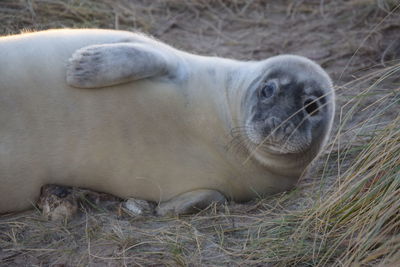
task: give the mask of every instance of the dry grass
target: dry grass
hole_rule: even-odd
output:
[[[350,266],[394,265],[400,262],[400,215],[399,211],[400,199],[400,87],[383,90],[382,82],[386,82],[393,77],[397,78],[400,73],[400,65],[395,65],[348,84],[352,87],[363,85],[364,89],[345,104],[353,106],[347,113],[341,114],[342,121],[339,132],[335,137],[336,141],[334,145],[336,151],[329,154],[330,158],[335,157],[337,165],[336,183],[330,188],[331,192],[317,200],[315,205],[297,215],[296,229],[288,238],[294,239],[290,254],[289,263],[305,263],[313,265],[324,266],[328,264]],[[355,116],[357,112],[368,112],[369,118],[346,130],[348,118]],[[369,98],[373,95],[378,99],[364,108],[362,99]],[[349,130],[354,137],[347,140]],[[389,112],[390,117],[386,116]]]
[[[222,207],[212,207],[196,215],[177,218],[131,217],[114,206],[91,208],[85,205],[81,216],[69,222],[57,223],[45,221],[37,210],[0,218],[0,265],[135,265],[139,266],[160,265],[255,266],[276,265],[280,266],[295,265],[352,265],[356,266],[395,265],[400,262],[400,115],[400,64],[400,46],[399,1],[379,0],[325,1],[197,0],[114,1],[108,0],[25,0],[21,1],[1,0],[0,5],[1,34],[17,33],[23,29],[40,29],[64,27],[100,27],[144,31],[180,48],[204,54],[225,56],[243,59],[258,59],[281,53],[294,53],[308,56],[323,65],[332,76],[337,86],[338,104],[335,133],[325,155],[319,160],[311,173],[300,182],[298,190],[244,204],[231,203]]]

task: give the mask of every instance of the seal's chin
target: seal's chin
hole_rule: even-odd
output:
[[[304,152],[306,149],[305,147],[299,146],[295,146],[291,144],[286,143],[283,144],[274,145],[266,144],[264,147],[266,150],[274,154],[295,154]]]

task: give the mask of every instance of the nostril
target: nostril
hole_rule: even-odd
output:
[[[317,100],[315,99],[307,99],[304,103],[304,108],[306,111],[306,112],[312,116],[314,116],[318,114],[319,110],[319,105]]]

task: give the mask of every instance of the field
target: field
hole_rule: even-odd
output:
[[[178,48],[198,54],[228,57],[244,60],[257,60],[284,53],[303,55],[317,61],[333,78],[337,97],[337,107],[334,130],[324,153],[313,165],[310,172],[302,178],[296,190],[246,203],[229,203],[223,206],[212,206],[196,215],[175,217],[132,216],[119,206],[118,200],[110,198],[97,205],[83,204],[80,215],[70,221],[57,222],[47,221],[37,209],[17,214],[0,215],[0,266],[236,266],[400,266],[400,0],[277,1],[247,0],[114,0],[0,0],[0,34],[5,35],[27,31],[54,28],[106,28],[145,32]]]

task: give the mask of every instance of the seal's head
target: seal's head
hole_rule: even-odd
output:
[[[245,116],[244,120],[246,132],[246,139],[259,150],[274,154],[303,154],[311,151],[312,157],[316,155],[326,140],[332,124],[334,112],[334,94],[330,78],[322,68],[311,60],[298,56],[284,55],[270,58],[261,63],[262,74],[248,89],[242,105]]]

